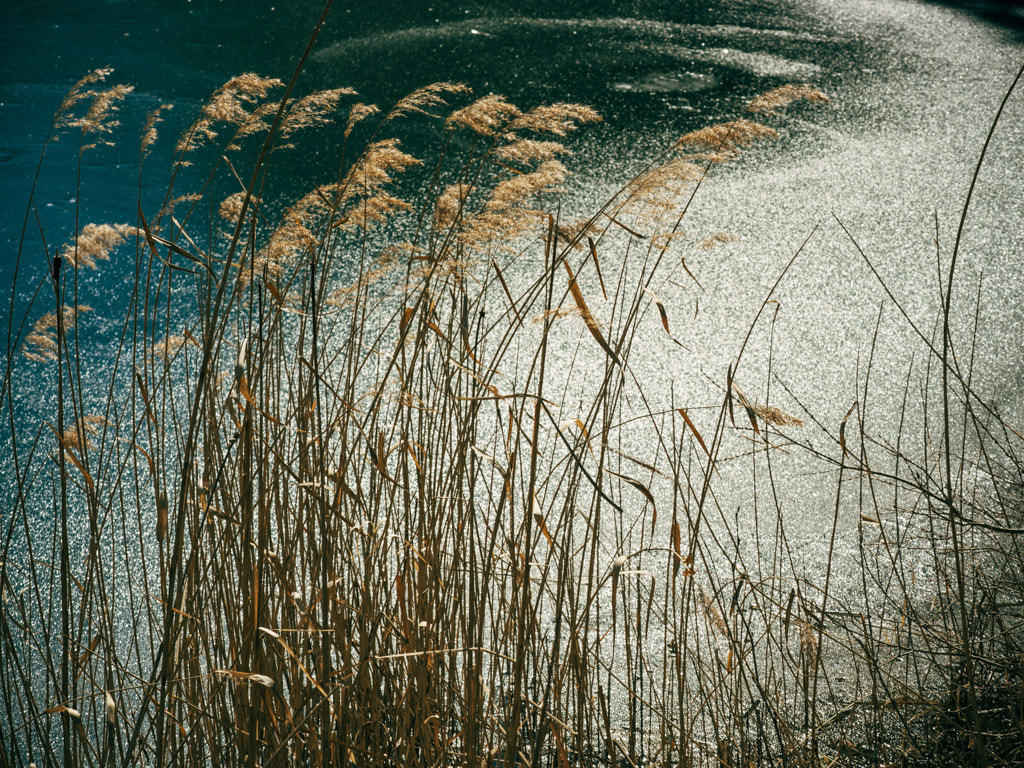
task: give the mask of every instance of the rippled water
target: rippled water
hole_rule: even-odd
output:
[[[1024,58],[1024,46],[1012,8],[1000,11],[1003,24],[944,5],[892,0],[788,0],[710,3],[658,2],[394,3],[336,7],[301,80],[301,90],[354,85],[363,99],[386,105],[427,81],[463,81],[478,94],[498,91],[525,108],[545,101],[580,101],[596,107],[606,120],[573,139],[575,180],[569,183],[563,215],[588,215],[678,135],[710,122],[739,115],[752,95],[791,81],[810,82],[831,95],[829,106],[796,106],[779,122],[781,141],[758,148],[714,175],[696,198],[684,224],[692,242],[721,231],[733,239],[707,251],[691,247],[683,253],[700,286],[676,269],[675,279],[654,285],[684,350],[666,338],[654,307],[643,317],[631,364],[653,412],[684,402],[707,431],[725,380],[762,302],[797,248],[807,244],[773,296],[778,303],[755,326],[735,376],[750,397],[801,414],[804,406],[833,434],[853,401],[866,401],[864,431],[883,442],[893,440],[909,371],[921,375],[926,354],[842,227],[847,228],[919,329],[933,334],[939,310],[938,265],[946,266],[973,169],[998,104]],[[6,9],[0,40],[0,285],[9,286],[37,157],[51,115],[70,84],[91,68],[112,64],[116,80],[136,85],[122,110],[118,145],[86,153],[81,190],[75,186],[73,141],[51,146],[29,225],[17,301],[19,308],[47,278],[36,215],[51,250],[73,234],[75,205],[81,205],[83,221],[135,221],[137,137],[146,112],[164,101],[175,106],[161,130],[165,139],[147,163],[151,172],[169,165],[171,137],[191,121],[200,102],[230,76],[248,70],[287,79],[318,9],[311,0],[250,2],[93,0],[86,2],[23,2]],[[1024,90],[1011,99],[990,147],[964,231],[954,308],[957,348],[976,346],[974,382],[981,397],[1019,424],[1024,409]],[[836,481],[827,464],[780,456],[771,492],[785,520],[798,571],[819,582],[827,555]],[[116,337],[131,265],[117,259],[83,281],[96,311],[84,357],[102,363]],[[713,504],[749,555],[751,527],[750,463],[723,458]],[[855,580],[857,507],[842,508],[835,591],[860,589]],[[37,380],[25,377],[15,385],[16,415],[33,429],[52,417],[53,403]],[[295,179],[315,178],[333,149],[321,140],[288,157]],[[619,449],[656,463],[649,432],[619,429]],[[561,359],[553,353],[548,367],[585,379],[569,362],[582,332],[576,328]],[[0,489],[11,499],[10,457],[0,456]],[[414,153],[434,138],[414,131],[403,138]],[[662,501],[667,486],[652,475],[651,489]],[[610,248],[601,256],[610,265],[626,256]],[[608,307],[590,295],[595,315],[606,317]],[[861,389],[870,357],[871,392]],[[822,437],[819,447],[834,456],[836,447]],[[919,435],[922,424],[910,420],[906,432]],[[579,416],[564,402],[560,419]]]
[[[723,379],[766,292],[801,242],[818,228],[780,289],[772,368],[779,379],[828,424],[836,425],[855,397],[855,371],[866,359],[880,306],[882,311],[869,424],[888,425],[897,407],[914,340],[834,217],[848,227],[920,328],[932,329],[938,308],[933,222],[937,217],[942,258],[947,259],[970,176],[992,117],[1024,54],[1019,32],[949,7],[914,2],[780,1],[769,3],[439,3],[335,8],[301,83],[304,89],[353,84],[366,100],[386,103],[434,79],[464,81],[478,93],[498,92],[525,106],[552,100],[583,101],[599,109],[606,121],[577,140],[578,179],[568,213],[587,213],[673,138],[707,122],[737,115],[755,93],[793,80],[811,82],[833,97],[828,107],[796,108],[782,124],[783,138],[712,179],[687,218],[694,237],[724,231],[737,239],[715,250],[688,254],[688,264],[704,286],[665,284],[658,291],[693,351],[685,354],[653,333],[641,361],[645,383],[654,392],[705,393],[704,374]],[[134,221],[134,194],[123,193],[136,161],[135,138],[145,113],[161,101],[176,105],[164,129],[168,136],[190,121],[198,102],[228,77],[246,69],[287,78],[316,12],[316,3],[107,2],[23,3],[11,8],[0,36],[0,228],[4,250],[0,271],[7,285],[38,151],[49,118],[69,84],[90,68],[110,64],[137,89],[122,111],[123,143],[87,155],[83,189],[75,190],[71,146],[52,148],[39,192],[39,216],[52,246],[71,234],[74,202],[80,197],[84,221]],[[984,166],[964,239],[956,310],[967,319],[976,283],[981,278],[978,374],[986,396],[1004,412],[1021,415],[1024,389],[1024,283],[1021,262],[1024,209],[1024,94],[1011,99]],[[760,325],[738,375],[750,391],[764,390],[767,374],[767,325]],[[117,263],[93,287],[112,309],[119,304]],[[296,178],[316,169],[326,148],[314,146],[292,161]],[[818,490],[796,480],[791,493],[812,521]],[[167,148],[149,160],[152,168],[168,161]],[[39,252],[30,226],[30,254]]]

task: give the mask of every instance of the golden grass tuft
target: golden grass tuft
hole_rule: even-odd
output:
[[[500,161],[526,164],[541,161],[551,160],[560,155],[570,154],[569,149],[559,142],[553,141],[545,141],[517,138],[509,143],[498,147],[493,151],[493,156]]]
[[[97,262],[109,260],[111,251],[123,244],[130,237],[135,237],[139,233],[136,227],[124,224],[86,224],[74,241],[65,245],[59,254],[69,266],[98,269]]]
[[[81,129],[83,135],[111,133],[120,123],[114,118],[122,101],[134,89],[130,86],[119,84],[108,89],[92,93],[92,102],[84,115],[78,118],[69,119],[66,124],[68,127]],[[84,149],[94,145],[88,144],[81,147]]]
[[[514,118],[508,128],[513,131],[524,130],[539,133],[548,133],[560,136],[565,136],[583,124],[598,122],[602,119],[599,113],[591,107],[579,104],[560,103],[536,107]]]
[[[148,154],[151,148],[156,142],[158,137],[157,126],[161,121],[163,112],[173,109],[173,104],[164,103],[147,113],[140,143],[140,152],[144,155]]]
[[[56,125],[61,126],[69,125],[66,121],[70,119],[68,113],[81,101],[95,94],[94,90],[86,90],[87,86],[104,81],[113,72],[113,68],[103,67],[91,71],[74,84],[69,90],[63,99],[56,113]]]
[[[469,194],[472,188],[468,183],[458,183],[446,187],[437,197],[434,214],[434,225],[436,230],[443,231],[450,229],[461,216]]]
[[[702,250],[709,250],[718,245],[737,241],[739,239],[734,235],[718,232],[702,239],[696,243],[696,247]]]
[[[155,359],[161,359],[166,361],[170,361],[174,359],[182,349],[189,345],[196,347],[200,346],[197,340],[190,334],[187,333],[183,335],[175,334],[169,334],[159,341],[150,347],[150,356]]]
[[[583,250],[585,236],[592,229],[593,225],[588,219],[577,217],[569,221],[556,223],[555,234],[557,237],[557,244],[561,247],[569,245],[575,250]]]
[[[574,305],[566,307],[559,307],[547,310],[531,318],[531,323],[536,324],[540,324],[545,322],[550,319],[559,319],[569,317],[583,317],[582,312],[578,306]]]
[[[447,97],[472,93],[466,85],[459,83],[437,82],[416,90],[399,100],[386,116],[385,121],[391,120],[413,114],[420,114],[430,117],[437,117],[430,109],[448,105]]]
[[[505,130],[510,122],[522,114],[518,107],[508,102],[504,97],[494,94],[490,94],[480,98],[463,108],[456,110],[449,115],[446,121],[447,126],[451,128],[465,128],[471,131],[485,136],[492,137]]]
[[[807,84],[787,84],[759,95],[750,101],[746,107],[747,111],[759,114],[776,116],[789,105],[798,100],[805,100],[812,103],[827,103],[831,100],[824,92]]]
[[[623,205],[627,205],[641,214],[641,219],[645,222],[658,221],[675,209],[680,197],[682,190],[698,183],[704,175],[704,168],[686,158],[677,156],[653,167],[634,178],[626,186],[626,195]]]
[[[717,124],[687,133],[678,140],[677,147],[692,147],[719,153],[724,153],[724,157],[735,155],[741,148],[748,146],[761,139],[778,139],[778,133],[773,129],[760,123],[742,118]]]
[[[289,108],[280,127],[280,135],[282,139],[287,139],[300,130],[320,127],[330,123],[333,119],[331,115],[337,108],[343,97],[357,95],[355,89],[347,87],[333,89],[321,90],[303,97],[294,102]]]
[[[75,306],[64,305],[59,318],[57,311],[46,313],[33,324],[32,331],[26,336],[24,354],[28,359],[36,361],[45,361],[56,360],[58,349],[58,336],[59,326],[62,325],[65,333],[75,328],[80,313],[92,311],[92,307],[82,304]]]
[[[709,595],[699,583],[697,586],[697,594],[703,614],[709,625],[720,638],[725,640],[729,639],[729,629],[727,623],[714,599]]]
[[[103,427],[109,423],[106,418],[96,415],[88,415],[78,419],[75,424],[64,429],[61,435],[61,441],[66,449],[70,450],[81,456],[86,452],[94,449],[94,444],[90,439],[98,436],[101,432]]]
[[[272,90],[284,86],[280,79],[262,77],[253,73],[248,73],[232,78],[216,90],[210,100],[202,107],[200,115],[179,140],[176,148],[179,154],[187,154],[217,137],[217,132],[213,127],[218,123],[223,123],[241,128],[249,124],[251,131],[265,117],[269,110],[257,111],[257,106]]]
[[[344,132],[344,136],[347,141],[356,125],[368,118],[380,112],[379,108],[374,105],[362,103],[356,103],[350,109]]]
[[[490,212],[504,211],[519,205],[541,193],[553,191],[567,178],[567,170],[559,160],[550,159],[543,162],[533,171],[514,175],[495,186],[485,205],[486,210]]]
[[[113,72],[112,68],[99,68],[89,73],[72,86],[55,114],[54,125],[57,129],[76,128],[80,130],[83,138],[96,134],[110,134],[120,123],[115,118],[121,102],[132,92],[133,88],[122,83],[103,90],[87,89],[87,86],[103,82]],[[75,107],[81,102],[91,100],[84,114],[75,117],[73,113]],[[106,140],[95,137],[92,143],[82,143],[81,149],[85,150],[99,143],[110,143]]]
[[[227,222],[234,224],[242,213],[242,209],[246,194],[243,190],[232,194],[222,200],[218,208],[218,215]]]

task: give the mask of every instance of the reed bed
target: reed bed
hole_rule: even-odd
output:
[[[923,431],[862,429],[871,395],[871,361],[857,371],[859,397],[840,424],[824,423],[767,373],[756,397],[740,388],[743,348],[728,371],[710,374],[707,393],[652,392],[638,372],[652,328],[672,346],[677,309],[658,297],[667,283],[698,284],[685,253],[731,242],[728,233],[683,233],[689,202],[742,151],[775,137],[791,103],[828,100],[812,86],[785,86],[752,99],[749,116],[686,134],[595,211],[574,219],[559,192],[572,164],[566,137],[600,116],[574,103],[520,107],[448,82],[424,87],[382,111],[346,88],[301,95],[294,89],[304,56],[289,84],[247,73],[219,88],[178,141],[162,204],[146,211],[142,201],[162,108],[143,126],[135,222],[80,226],[67,246],[23,247],[11,300],[2,397],[7,422],[0,621],[1,765],[345,765],[423,766],[1016,764],[1024,758],[1021,608],[1024,604],[1021,435],[980,395],[969,349],[954,348],[950,326],[955,246],[936,334],[920,334],[920,360],[908,371],[903,414]],[[817,570],[803,565],[775,482],[792,455],[818,468],[831,494],[827,548]],[[85,77],[61,104],[50,135],[80,140],[79,159],[113,136],[117,108],[130,89],[106,85],[106,70]],[[109,259],[133,265],[115,340],[97,362],[89,335],[90,275]],[[272,192],[287,151],[310,131],[335,131],[338,163],[285,205]],[[437,132],[434,155],[414,158],[395,137],[409,121]],[[853,552],[857,575],[835,573],[839,547]],[[18,403],[37,397],[43,421],[28,424]],[[750,327],[771,322],[772,286]],[[745,495],[744,518],[720,499]]]

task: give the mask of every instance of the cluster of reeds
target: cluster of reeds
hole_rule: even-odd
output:
[[[20,280],[37,273],[33,302],[10,323],[2,400],[8,425],[0,609],[3,765],[724,765],[924,762],[939,752],[1007,763],[1021,755],[1021,439],[976,393],[967,359],[955,356],[947,333],[928,350],[927,428],[946,439],[919,455],[865,435],[857,407],[835,426],[748,399],[730,369],[711,402],[692,402],[684,392],[656,398],[635,373],[641,322],[651,318],[674,344],[672,311],[653,290],[673,277],[697,285],[684,253],[731,241],[722,233],[689,237],[680,226],[707,174],[775,129],[744,118],[688,134],[588,217],[560,216],[566,135],[599,116],[574,103],[520,108],[446,82],[417,90],[383,113],[345,88],[296,97],[293,84],[246,74],[220,88],[179,142],[163,205],[129,225],[85,226],[67,247],[20,253]],[[773,480],[779,447],[810,453],[835,475],[834,544],[840,511],[857,508],[862,589],[851,598],[834,594],[831,556],[819,580],[798,569]],[[338,119],[341,138],[336,167],[293,202],[280,206],[270,193],[278,153]],[[129,299],[101,367],[89,356],[86,273],[108,258],[128,261]],[[103,88],[103,70],[77,84],[54,120],[54,133],[78,131],[83,152],[108,135],[124,87]],[[717,499],[727,455],[749,462],[755,529],[746,533]],[[409,155],[393,135],[406,120],[436,121],[440,149],[430,158]],[[796,99],[825,100],[811,87],[789,85],[753,100],[751,111],[771,115]],[[35,392],[46,405],[45,425],[25,423],[17,402]],[[157,110],[144,127],[140,164],[156,141]],[[799,437],[813,422],[832,449]]]

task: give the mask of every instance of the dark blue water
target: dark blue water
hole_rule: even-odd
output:
[[[752,94],[787,81],[810,81],[832,91],[855,83],[860,87],[913,75],[916,68],[889,36],[899,32],[869,3],[639,1],[635,2],[428,2],[336,3],[300,87],[356,86],[363,99],[386,105],[417,86],[441,79],[468,83],[478,94],[497,92],[525,105],[547,100],[581,101],[595,106],[607,121],[589,137],[601,152],[644,158],[667,130],[678,131],[737,112]],[[43,224],[54,241],[71,235],[66,215],[79,197],[89,219],[132,219],[134,196],[124,194],[125,177],[136,162],[135,144],[145,113],[161,102],[176,105],[163,130],[171,137],[190,121],[199,102],[230,76],[248,71],[287,79],[322,5],[314,0],[221,1],[67,0],[63,2],[5,2],[0,48],[0,275],[9,283],[12,247],[19,236],[38,153],[52,115],[66,89],[86,72],[102,65],[115,67],[114,80],[134,85],[135,93],[123,107],[118,149],[89,153],[83,190],[74,187],[73,148],[53,154],[38,197]],[[1018,3],[988,3],[977,9],[1012,25]],[[911,15],[910,24],[929,25],[934,12],[922,4],[890,4]],[[822,119],[842,122],[859,116],[845,108]],[[158,167],[168,161],[166,140],[151,163]],[[297,162],[315,165],[315,145]]]
[[[680,134],[711,121],[738,116],[751,96],[786,82],[810,82],[833,97],[828,107],[794,109],[779,125],[783,141],[728,170],[696,200],[687,217],[695,238],[721,230],[737,236],[730,246],[688,256],[705,287],[703,294],[664,286],[661,294],[698,356],[674,365],[672,349],[658,350],[649,373],[652,390],[699,384],[700,372],[722,373],[745,336],[752,313],[793,251],[815,226],[819,231],[777,295],[784,301],[777,330],[775,368],[805,401],[815,403],[837,423],[853,398],[851,366],[866,351],[883,293],[831,216],[842,217],[920,327],[932,327],[936,310],[933,216],[937,215],[946,258],[978,153],[996,108],[1024,56],[1017,3],[975,6],[980,15],[946,4],[900,0],[775,0],[751,3],[638,0],[634,2],[451,2],[335,4],[299,84],[299,92],[349,85],[384,108],[416,87],[438,80],[465,82],[479,95],[497,92],[526,108],[545,101],[580,101],[595,107],[606,120],[573,140],[578,181],[570,187],[574,215],[588,215],[617,186]],[[228,77],[247,71],[288,79],[322,6],[312,1],[78,1],[6,3],[0,43],[0,285],[9,287],[36,163],[52,115],[69,85],[94,67],[114,66],[112,80],[136,88],[122,106],[115,145],[85,153],[81,187],[76,184],[76,141],[69,135],[49,148],[29,224],[18,292],[21,308],[46,276],[41,229],[51,252],[73,234],[76,205],[81,222],[135,222],[139,133],[146,113],[161,103],[173,104],[146,168],[143,207],[156,208],[176,135],[193,120],[201,102]],[[1024,97],[1011,99],[981,176],[961,255],[964,279],[982,282],[978,359],[1003,410],[1019,409],[1024,391],[1024,366],[1019,355],[1024,324],[1024,281],[1021,270],[1024,170]],[[273,193],[282,201],[333,174],[338,134],[327,130],[284,157]],[[100,343],[111,340],[119,317],[130,259],[118,259],[86,277],[90,303],[98,307],[89,329]],[[898,316],[887,316],[877,354],[881,400],[900,390],[910,340]],[[425,121],[402,127],[405,145],[415,152],[437,137]],[[700,318],[683,325],[699,299]]]
[[[595,106],[607,120],[588,136],[596,154],[635,155],[639,164],[668,126],[677,131],[737,111],[752,94],[788,80],[812,80],[826,85],[860,68],[857,61],[868,56],[862,41],[834,37],[825,22],[798,4],[661,2],[547,3],[336,3],[299,90],[346,85],[358,88],[362,99],[385,106],[416,87],[437,80],[465,82],[479,94],[497,92],[524,106],[546,101],[579,101]],[[9,284],[13,249],[18,241],[37,158],[53,113],[68,87],[86,72],[105,65],[116,69],[111,81],[130,83],[136,90],[123,106],[116,147],[89,151],[81,188],[76,187],[74,137],[51,149],[36,202],[52,247],[71,235],[74,200],[82,206],[83,220],[134,220],[134,195],[125,191],[137,161],[137,139],[146,112],[163,102],[175,105],[161,129],[165,138],[149,163],[151,173],[167,165],[173,136],[191,121],[199,103],[230,76],[249,71],[287,79],[321,9],[319,1],[214,2],[210,0],[163,2],[8,2],[0,38],[0,216],[0,277]],[[327,136],[294,160],[296,178],[315,166]]]

